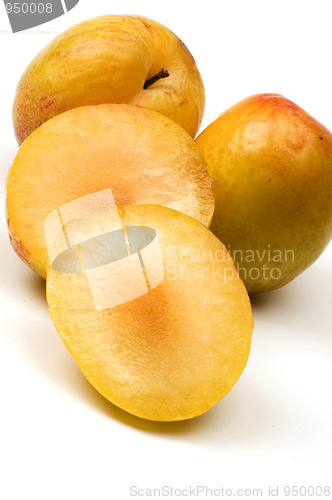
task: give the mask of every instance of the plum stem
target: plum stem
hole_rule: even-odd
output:
[[[161,79],[165,78],[169,76],[169,73],[167,69],[163,68],[161,68],[159,72],[150,78],[146,80],[144,84],[143,89],[146,89],[160,79]]]

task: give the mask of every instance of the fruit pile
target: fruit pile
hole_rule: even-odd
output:
[[[253,322],[249,294],[273,290],[290,282],[316,260],[332,238],[332,134],[296,104],[275,93],[251,96],[230,108],[195,138],[202,119],[205,101],[202,79],[191,53],[177,36],[159,23],[139,16],[104,16],[76,25],[53,40],[30,64],[18,83],[13,110],[14,129],[20,148],[7,178],[7,208],[9,235],[14,250],[26,264],[47,280],[47,299],[54,325],[85,376],[103,396],[126,411],[143,418],[160,421],[184,420],[204,413],[230,391],[245,367],[249,354]]]

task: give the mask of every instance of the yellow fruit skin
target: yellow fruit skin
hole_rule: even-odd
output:
[[[8,231],[10,242],[12,247],[15,252],[25,264],[31,268],[32,270],[45,277],[45,273],[43,271],[39,266],[35,264],[35,259],[33,259],[30,253],[26,249],[18,237],[11,224],[9,219],[7,219]]]
[[[94,387],[107,399],[124,410],[142,418],[159,421],[171,421],[188,419],[202,414],[218,402],[235,384],[246,364],[248,358],[253,324],[250,302],[245,288],[228,253],[220,241],[204,226],[188,216],[164,207],[142,206],[117,208],[124,226],[147,226],[156,230],[163,259],[164,279],[158,286],[142,296],[113,308],[100,311],[95,310],[85,274],[63,274],[49,267],[47,279],[47,298],[53,322],[62,339],[84,374]]]
[[[330,241],[332,233],[332,136],[330,132],[301,108],[283,96],[272,94],[259,94],[243,100],[226,111],[197,137],[196,144],[203,150],[210,174],[214,180],[216,207],[211,229],[229,248],[247,288],[250,293],[269,291],[287,284],[314,262]]]
[[[15,132],[19,145],[39,126],[52,117],[67,110],[83,105],[109,103],[129,103],[151,108],[169,117],[181,125],[191,136],[195,136],[201,122],[205,104],[205,97],[203,83],[195,62],[187,48],[177,36],[161,24],[144,17],[132,16],[102,16],[79,24],[69,29],[57,37],[36,56],[22,76],[17,87],[13,108],[13,120]],[[143,86],[145,81],[157,73],[161,68],[167,69],[170,76],[155,83],[144,90]]]

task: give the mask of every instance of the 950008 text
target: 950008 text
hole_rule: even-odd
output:
[[[38,14],[48,13],[48,14],[52,13],[53,7],[52,3],[48,2],[47,3],[41,2],[36,3],[18,2],[8,2],[4,5],[8,14],[14,13],[17,14],[21,13],[26,14],[33,14],[40,13]]]

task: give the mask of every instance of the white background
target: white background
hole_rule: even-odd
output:
[[[264,498],[268,498],[268,486],[279,486],[279,499],[284,485],[332,485],[332,296],[332,245],[328,248],[316,263],[292,283],[280,290],[258,296],[253,301],[255,324],[251,355],[244,373],[232,391],[218,405],[202,416],[187,422],[163,424],[151,423],[126,414],[103,399],[86,381],[63,345],[50,319],[45,298],[44,282],[31,272],[16,256],[9,246],[3,208],[0,235],[0,305],[1,311],[0,356],[1,407],[0,420],[0,500],[87,500],[130,499],[129,487],[153,488],[165,485],[181,488],[203,484],[211,488],[252,488],[264,488]],[[104,14],[128,13],[146,15],[168,26],[187,44],[195,57],[206,86],[207,104],[203,128],[229,106],[248,95],[260,92],[274,92],[283,94],[300,105],[332,130],[331,72],[332,6],[331,1],[207,0],[203,2],[178,0],[104,1],[80,0],[79,5],[66,15],[45,25],[20,34],[11,34],[2,1],[0,7],[0,51],[1,55],[0,110],[1,207],[5,202],[5,183],[6,173],[17,151],[11,123],[11,107],[17,81],[28,63],[44,45],[58,33],[82,20]],[[248,490],[246,498],[255,498]]]

